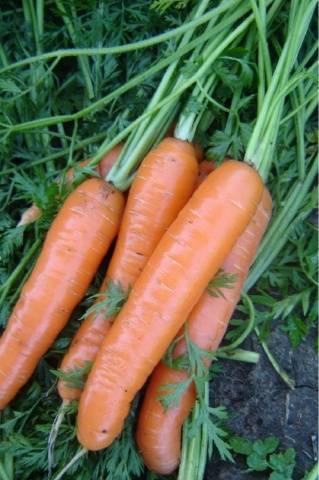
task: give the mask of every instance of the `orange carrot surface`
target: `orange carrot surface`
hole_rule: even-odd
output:
[[[225,273],[235,275],[235,282],[231,288],[222,288],[222,295],[215,297],[205,291],[191,313],[188,319],[188,331],[190,340],[202,349],[215,352],[222,340],[233,312],[239,299],[242,288],[250,267],[267,226],[271,215],[271,199],[266,187],[253,219],[238,239],[222,266]],[[136,437],[139,449],[148,468],[161,474],[168,474],[173,472],[178,466],[180,458],[181,428],[195,402],[195,391],[193,383],[183,393],[178,406],[169,408],[165,411],[158,397],[165,394],[164,386],[170,384],[177,384],[187,379],[187,374],[185,370],[172,369],[160,362],[153,373],[145,395],[139,415]],[[173,354],[175,358],[186,352],[186,345],[184,341],[180,341],[175,348]],[[206,357],[205,362],[209,363]]]
[[[107,175],[121,151],[123,147],[123,144],[119,144],[106,154],[94,168],[94,170],[100,177],[105,179]],[[42,212],[41,208],[34,204],[24,211],[18,224],[18,226],[26,225],[35,221],[42,216]],[[71,184],[74,178],[74,166],[66,172],[65,176],[65,180],[66,184]],[[90,159],[86,159],[80,162],[77,162],[76,167],[85,167],[90,161]]]
[[[204,160],[200,162],[198,172],[198,176],[196,184],[196,187],[198,187],[215,168],[216,166],[214,161],[210,160]]]
[[[122,195],[101,179],[89,179],[84,182],[68,197],[51,226],[44,243],[42,251],[30,276],[23,288],[18,301],[11,315],[6,328],[0,340],[0,409],[4,408],[31,376],[39,360],[51,345],[68,320],[74,308],[83,297],[96,271],[118,230],[124,203]]]
[[[161,144],[147,155],[141,165],[130,189],[114,253],[107,271],[105,279],[100,289],[101,294],[95,303],[96,307],[108,298],[107,289],[109,280],[120,286],[124,291],[133,286],[155,248],[161,237],[190,197],[193,192],[198,170],[198,166],[194,149],[190,144],[171,138],[166,138]],[[67,372],[83,367],[85,363],[93,361],[104,338],[114,319],[113,315],[108,315],[108,308],[106,306],[88,315],[83,322],[72,342],[69,350],[62,361],[61,370]],[[64,401],[75,399],[80,396],[81,391],[70,387],[66,381],[60,380],[58,384],[59,393]]]
[[[137,391],[141,388],[198,301],[208,282],[221,266],[239,236],[249,223],[255,212],[263,191],[263,182],[253,168],[242,162],[228,161],[211,173],[200,186],[164,235],[137,281],[127,301],[102,344],[81,396],[78,414],[78,439],[83,446],[90,450],[98,450],[107,447],[121,431],[131,403]]]

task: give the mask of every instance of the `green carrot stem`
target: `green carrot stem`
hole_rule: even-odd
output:
[[[216,75],[212,74],[207,78],[197,80],[195,87],[189,101],[187,103],[180,115],[178,121],[174,134],[174,137],[184,141],[192,142],[197,128],[205,111],[208,102],[217,104],[221,110],[229,111],[227,109],[216,102],[214,100],[208,93],[211,89],[215,88]],[[227,19],[223,18],[219,24],[224,24],[229,26],[237,20],[242,15],[247,12],[247,2],[241,6],[241,8],[235,12],[231,12],[227,15]],[[202,107],[197,113],[190,113],[189,105],[193,98],[195,98]],[[212,43],[202,51],[201,55],[204,59],[208,58],[209,54],[212,50]],[[221,41],[215,38],[215,43],[213,49]],[[215,25],[213,23],[206,28],[211,28]],[[225,29],[221,40],[225,36]],[[216,27],[214,32],[218,31],[218,27]],[[196,57],[196,51],[192,54]]]
[[[187,433],[188,429],[188,425],[190,422],[191,415],[189,415],[189,416],[186,420],[183,426],[182,435],[182,446],[181,457],[177,480],[183,480],[185,479],[181,476],[184,474],[185,467],[185,463],[188,467],[191,461],[191,460],[188,453],[189,447],[189,437]]]
[[[239,36],[244,32],[253,20],[253,16],[251,15],[231,32],[227,36],[222,42],[219,36],[213,38],[209,45],[207,57],[203,64],[192,77],[179,82],[173,90],[167,97],[156,104],[151,111],[145,112],[142,116],[146,116],[159,110],[173,101],[179,98],[184,91],[188,89],[191,85],[204,76],[209,68],[222,52],[226,48]],[[131,176],[141,158],[136,155],[126,159],[123,162],[123,156],[121,156],[114,165],[108,175],[107,180],[114,184],[118,189],[122,190],[128,186],[127,178]],[[225,37],[225,30],[223,27],[223,38]],[[222,27],[219,24],[219,29]]]
[[[8,64],[7,56],[6,55],[2,45],[0,43],[0,59],[2,63],[2,64],[5,68]]]
[[[165,73],[153,96],[146,109],[148,110],[154,107],[164,96],[167,91],[175,73],[178,63],[179,59],[176,59],[168,68]],[[132,133],[131,138],[128,139],[122,153],[123,156],[127,155],[130,156],[130,149],[136,147],[136,145],[141,143],[140,140],[141,133],[145,139],[145,129],[148,125],[148,119],[140,124],[137,130]],[[178,50],[189,43],[191,39],[194,32],[195,28],[186,31],[181,40],[178,46]],[[203,0],[199,5],[194,15],[194,19],[200,18],[208,6],[209,0]]]
[[[316,4],[315,0],[309,2],[299,1],[298,6],[294,0],[293,0],[290,15],[290,21],[293,16],[294,22],[290,29],[284,46],[275,70],[268,90],[265,96],[263,104],[255,126],[254,131],[246,151],[245,160],[255,165],[262,177],[266,180],[272,158],[279,126],[278,119],[281,115],[285,96],[279,94],[285,87],[291,70],[294,64],[310,22]],[[277,114],[270,116],[269,111],[274,109],[273,100],[275,96],[280,96],[281,100],[276,105]],[[268,141],[266,143],[264,138],[267,131]]]
[[[110,55],[121,54],[153,46],[166,41],[182,34],[188,30],[206,23],[212,18],[228,10],[231,6],[235,6],[238,2],[238,0],[229,0],[229,1],[211,10],[197,19],[185,23],[181,26],[169,31],[138,42],[133,42],[125,45],[110,47],[88,48],[64,49],[60,49],[52,52],[48,52],[37,56],[32,56],[11,64],[0,70],[0,75],[11,70],[42,61],[46,61],[57,57],[62,58],[76,56],[81,56]]]
[[[265,340],[263,340],[259,338],[259,340],[272,366],[277,373],[284,382],[290,389],[294,389],[295,383],[282,368],[270,350]],[[260,332],[258,328],[259,327],[255,327],[255,331],[258,337],[261,337],[260,336]]]
[[[308,192],[316,178],[317,172],[317,162],[315,158],[303,182],[296,181],[287,196],[285,204],[272,222],[261,244],[255,261],[251,269],[247,280],[245,284],[244,290],[247,291],[253,286],[274,260],[285,244],[291,232],[295,225],[294,219]],[[300,222],[300,217],[296,219]]]
[[[41,44],[41,37],[43,36],[44,30],[44,0],[36,0],[36,13],[38,32],[40,42]]]
[[[79,66],[82,72],[83,77],[85,86],[87,91],[88,98],[90,99],[94,97],[94,92],[90,72],[88,57],[81,57],[81,55],[78,59]],[[55,2],[63,20],[72,42],[76,48],[76,31],[74,26],[69,15],[68,15],[62,0],[55,0]],[[72,17],[75,18],[75,10],[71,6],[72,13]]]
[[[208,425],[204,422],[201,428],[200,440],[198,460],[197,473],[197,478],[199,479],[203,478],[205,471],[206,467],[206,463],[208,452]],[[206,382],[205,387],[205,396],[204,398],[206,406],[208,410],[209,404],[209,384],[210,383]]]
[[[312,104],[317,92],[316,72],[318,68],[319,62],[315,61],[306,71],[304,68],[301,71],[300,66],[296,69],[296,72],[286,86],[284,93],[286,93],[290,90],[292,93],[294,90],[294,86],[298,93],[298,88],[303,90],[299,92],[300,98],[297,102],[293,104],[293,109],[281,119],[280,124],[281,125],[286,122],[297,114],[301,111],[305,117],[304,122],[308,119],[309,113],[306,107],[308,104]]]
[[[299,176],[300,181],[303,181],[305,176],[305,154],[304,133],[305,123],[304,119],[305,115],[305,100],[302,82],[297,86],[297,91],[293,91],[291,95],[291,101],[293,108],[298,108],[299,103],[301,106],[294,118],[295,120],[296,137],[297,157]]]
[[[235,349],[231,351],[222,351],[218,350],[216,353],[216,357],[219,358],[230,360],[234,360],[242,362],[251,363],[255,364],[259,362],[260,356],[257,352],[244,350],[242,349]]]
[[[242,344],[245,339],[246,339],[253,329],[255,324],[255,309],[253,304],[249,296],[244,292],[243,291],[241,295],[244,300],[248,308],[248,311],[249,315],[247,324],[245,329],[239,337],[234,341],[230,344],[223,346],[219,348],[218,352],[226,352],[234,350],[237,347]]]
[[[39,53],[39,41],[37,25],[36,19],[36,15],[34,7],[33,2],[32,0],[23,0],[22,5],[23,3],[23,10],[26,23],[27,24],[29,29],[33,31],[34,38],[36,46],[37,53]]]
[[[319,466],[318,461],[317,464],[316,462],[310,472],[305,475],[302,480],[318,480],[319,470]]]
[[[194,90],[190,98],[182,112],[179,117],[174,133],[174,137],[181,140],[191,142],[193,140],[197,126],[204,112],[208,101],[213,101],[213,100],[208,93],[210,91],[216,87],[216,75],[212,75],[206,82],[206,83],[203,87],[198,81]],[[189,105],[193,98],[195,98],[201,106],[200,112],[191,112],[189,109]]]
[[[183,426],[182,443],[183,446],[181,456],[181,461],[178,473],[177,480],[202,480],[205,470],[208,448],[208,437],[207,426],[204,421],[198,432],[195,436],[191,437],[188,434],[190,424],[196,422],[200,414],[200,408],[199,401],[196,401],[195,405],[190,415]],[[209,387],[208,382],[205,383],[204,403],[208,409],[209,403]]]
[[[73,156],[75,140],[77,135],[78,127],[78,122],[77,119],[74,123],[72,136],[70,145],[69,149],[69,153],[68,157],[67,164],[69,167],[73,162]]]
[[[198,115],[188,113],[188,106],[186,103],[185,112],[181,113],[179,120],[174,133],[174,136],[182,140],[192,141],[197,127],[203,114],[203,110],[202,109]],[[213,84],[214,80],[209,78],[207,82],[209,83],[205,88],[201,86],[200,80],[198,80],[193,95],[201,103],[205,106],[207,102],[204,103],[204,99],[209,101],[212,103],[216,103],[213,98],[208,95],[209,87],[210,83]],[[264,56],[267,56],[266,65],[267,63],[267,77],[270,82],[271,74],[271,67],[269,54],[264,53]],[[271,20],[274,16],[282,1],[282,0],[275,2],[274,8],[271,13]],[[227,111],[229,110],[218,104],[216,105],[223,110]],[[233,22],[233,19],[229,18],[234,14],[230,13],[227,20]],[[204,49],[203,56],[207,58],[207,53]],[[267,44],[266,38],[263,43],[266,49]],[[242,8],[247,8],[247,2],[241,7]],[[244,14],[244,10],[240,10],[240,15]],[[263,0],[264,8],[267,6]],[[252,39],[248,38],[248,43]],[[223,18],[222,23],[225,21]],[[265,26],[263,28],[265,32]]]
[[[10,480],[9,476],[7,474],[1,462],[0,463],[0,472],[1,480]]]
[[[150,121],[146,119],[146,122],[143,122],[137,130],[127,142],[122,152],[121,158],[119,159],[119,163],[125,163],[127,158],[132,158],[132,154],[138,158],[142,156],[147,149],[146,147],[149,136],[145,131],[145,129],[148,125],[148,132],[151,131],[157,130],[157,126],[149,125]],[[150,102],[147,109],[152,108],[159,101],[163,98],[169,86],[178,65],[178,61],[176,61],[171,65],[170,65],[165,74]],[[189,42],[194,31],[195,30],[189,30],[183,37],[178,47],[178,50]],[[195,18],[199,17],[204,12],[209,2],[205,0],[200,3],[199,7],[196,11],[194,17]],[[196,58],[200,55],[202,46],[200,43],[194,50],[189,61]],[[211,31],[217,20],[217,17],[213,17],[209,22],[206,28],[207,33]],[[176,89],[184,79],[184,76],[180,74],[177,79],[175,85]],[[227,4],[227,0],[221,3]],[[142,145],[142,148],[138,148]]]
[[[223,105],[217,101],[210,95],[208,93],[204,87],[203,88],[198,80],[197,85],[198,87],[201,92],[207,100],[208,103],[210,103],[216,108],[220,110],[229,114],[231,113],[231,110]],[[199,124],[201,121],[202,116],[199,121]],[[204,110],[203,115],[205,112]]]
[[[56,152],[46,156],[47,157],[40,158],[31,162],[26,162],[20,165],[19,164],[19,169],[30,169],[38,165],[44,164],[47,162],[61,158],[67,155],[69,151],[68,146],[67,148],[59,149]],[[101,132],[91,136],[79,142],[74,145],[74,151],[77,151],[83,149],[88,146],[98,142],[106,138],[106,132]],[[16,171],[16,167],[12,167],[4,170],[1,173],[4,175],[6,175]],[[63,128],[61,124],[60,123],[60,128]]]
[[[87,450],[85,448],[81,448],[74,456],[68,464],[59,472],[57,476],[54,477],[54,480],[59,480],[63,478],[65,473],[81,458],[85,455],[87,454]]]
[[[37,239],[32,245],[23,257],[21,261],[1,287],[0,291],[2,291],[0,298],[0,305],[2,305],[9,291],[14,283],[18,278],[22,272],[41,244],[41,239]]]
[[[258,111],[260,111],[266,89],[271,82],[272,72],[271,62],[268,48],[267,44],[266,33],[266,5],[264,0],[260,0],[260,12],[255,0],[249,0],[253,11],[258,32],[258,42],[259,46],[258,51],[258,61],[259,83],[259,87],[258,102],[259,104]]]
[[[311,116],[315,109],[315,108],[318,104],[318,98],[316,86],[314,84],[314,88],[309,92],[308,93],[307,97],[303,102],[298,104],[294,110],[293,110],[283,118],[281,119],[280,124],[281,125],[285,123],[293,117],[295,117],[302,109],[304,112],[304,122]]]
[[[199,410],[200,406],[197,400],[193,409],[189,419],[186,422],[183,428],[183,446],[181,462],[179,469],[177,480],[193,480],[197,478],[198,468],[198,464],[199,450],[201,446],[201,431],[199,431],[197,435],[190,437],[188,434],[188,425],[192,422],[196,421],[196,419],[199,414]],[[186,447],[184,453],[184,441]]]
[[[74,121],[91,114],[97,110],[103,108],[112,101],[144,81],[151,76],[157,73],[172,63],[172,62],[188,53],[199,44],[208,40],[211,35],[211,32],[205,32],[177,51],[158,62],[145,71],[137,75],[120,87],[98,100],[92,103],[88,106],[72,114],[64,115],[58,115],[37,120],[30,121],[14,125],[7,126],[8,131],[11,133],[21,132],[52,125]],[[148,112],[145,112],[145,117],[148,116]]]

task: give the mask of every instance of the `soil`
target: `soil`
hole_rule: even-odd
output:
[[[234,361],[223,361],[223,371],[212,381],[210,389],[211,405],[224,405],[231,416],[227,425],[233,434],[253,440],[273,435],[280,439],[280,447],[284,449],[292,446],[296,452],[296,466],[294,472],[294,479],[300,480],[306,471],[311,469],[316,460],[318,440],[318,361],[314,346],[314,335],[310,336],[297,349],[292,349],[289,340],[283,331],[278,326],[267,339],[267,344],[273,354],[295,383],[295,387],[292,391],[281,379],[274,370],[263,351],[255,336],[251,336],[243,347],[260,353],[260,360],[258,364],[252,365]],[[244,457],[236,456],[236,465],[221,461],[214,454],[207,466],[205,480],[266,480],[270,474],[245,473]]]

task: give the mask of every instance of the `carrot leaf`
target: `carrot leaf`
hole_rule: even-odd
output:
[[[212,455],[214,448],[217,448],[219,454],[222,460],[227,460],[231,462],[234,462],[230,446],[227,440],[228,432],[222,428],[222,422],[228,419],[228,415],[226,410],[223,406],[212,408],[214,407],[208,407],[204,404],[200,402],[200,407],[199,414],[196,418],[195,421],[190,424],[187,434],[191,438],[196,436],[200,428],[204,425],[207,430],[208,440],[208,458]]]
[[[176,9],[182,9],[184,8],[188,5],[191,0],[154,0],[151,5],[151,9],[157,10],[162,14],[168,9],[172,7]]]
[[[1,224],[0,226],[0,257],[1,261],[4,261],[13,254],[14,251],[22,245],[24,236],[25,226],[19,226],[8,228],[1,232]]]
[[[125,422],[124,429],[121,434],[105,451],[106,459],[107,460],[105,465],[107,473],[108,473],[107,478],[111,480],[130,480],[134,477],[142,474],[144,467],[142,459],[137,449],[134,436],[134,430],[138,407],[139,395],[137,395],[134,400],[128,417]],[[104,477],[105,473],[102,469],[100,478]]]
[[[68,388],[77,389],[83,389],[87,378],[91,370],[92,366],[92,361],[85,361],[82,367],[79,367],[66,372],[59,370],[50,370],[54,375],[65,382]]]
[[[208,283],[207,290],[210,295],[214,297],[221,297],[226,299],[225,295],[222,289],[232,289],[235,285],[239,275],[232,273],[227,273],[221,268],[217,273],[215,277]]]
[[[210,380],[213,370],[210,371],[205,363],[205,360],[215,358],[213,353],[200,348],[190,340],[186,323],[184,330],[184,335],[187,351],[176,358],[172,358],[170,348],[166,354],[166,362],[170,368],[175,368],[184,370],[187,375],[185,379],[178,383],[162,385],[159,389],[162,393],[157,397],[165,410],[176,407],[180,402],[185,392],[193,382],[194,384],[199,408],[196,416],[196,420],[190,423],[187,435],[194,438],[204,425],[207,432],[208,438],[208,452],[210,456],[215,445],[222,459],[225,460],[233,461],[229,446],[226,440],[227,434],[225,430],[221,427],[221,422],[227,419],[227,413],[224,407],[219,407],[213,408],[208,406],[205,400],[205,391],[207,382]]]
[[[179,383],[167,384],[163,385],[159,387],[159,391],[163,393],[157,397],[163,408],[166,412],[169,408],[173,408],[178,406],[185,392],[192,382],[192,378],[187,378]]]
[[[86,317],[92,313],[97,315],[101,312],[103,312],[106,318],[110,316],[115,316],[119,313],[126,301],[130,293],[131,287],[125,290],[119,282],[115,282],[109,279],[106,286],[105,291],[94,295],[90,298],[96,299],[98,301],[92,305],[87,311],[84,316]]]

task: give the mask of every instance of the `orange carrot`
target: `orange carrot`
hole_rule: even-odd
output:
[[[155,248],[161,237],[190,197],[193,192],[197,175],[198,167],[194,149],[190,144],[167,137],[160,145],[146,156],[139,169],[130,190],[114,253],[100,290],[101,294],[95,304],[97,306],[108,297],[106,293],[109,280],[119,285],[125,290],[133,286]],[[66,373],[84,366],[86,362],[93,362],[101,344],[114,319],[113,315],[108,317],[107,306],[96,312],[92,313],[85,319],[73,340],[70,347],[61,364],[61,370]],[[81,391],[70,387],[66,381],[60,380],[58,384],[59,393],[64,402],[70,400],[79,398]]]
[[[271,198],[265,187],[261,201],[253,218],[232,249],[222,267],[226,274],[236,275],[236,280],[232,288],[222,288],[223,296],[216,297],[210,295],[206,290],[188,318],[188,331],[190,340],[203,350],[216,351],[223,338],[230,319],[239,299],[242,288],[262,237],[265,231],[271,215]],[[187,374],[185,370],[172,369],[160,362],[153,373],[147,389],[139,415],[136,437],[140,451],[148,468],[161,474],[168,474],[174,471],[178,466],[180,458],[181,428],[195,402],[195,389],[192,383],[182,395],[179,405],[165,411],[158,397],[164,394],[163,386],[170,384],[177,384],[187,379]],[[184,341],[180,341],[175,348],[173,354],[175,358],[186,352],[186,346]],[[210,362],[205,358],[208,366]]]
[[[196,184],[196,188],[204,181],[209,174],[210,173],[214,170],[216,166],[214,162],[215,161],[209,160],[211,161],[205,160],[204,160],[200,162],[199,167],[198,176]]]
[[[100,160],[99,164],[94,167],[94,171],[102,178],[106,178],[106,176],[110,170],[120,153],[123,146],[122,144],[118,144]],[[24,211],[18,224],[16,225],[20,226],[29,224],[35,221],[42,216],[42,209],[33,203],[28,209]],[[74,178],[74,168],[72,167],[66,172],[65,177],[65,184],[71,184]],[[86,159],[76,164],[79,167],[85,167],[90,161],[90,159]]]
[[[164,235],[137,281],[127,301],[102,344],[81,396],[78,414],[78,428],[77,433],[80,443],[89,450],[98,450],[107,447],[121,431],[132,400],[137,392],[141,388],[198,301],[210,278],[217,272],[237,239],[246,227],[254,214],[260,199],[263,189],[262,181],[254,169],[242,162],[228,161],[210,174],[197,190]]]
[[[3,409],[30,377],[40,358],[47,350],[66,323],[75,307],[84,295],[100,263],[117,232],[124,204],[123,196],[103,180],[94,178],[85,181],[68,197],[51,226],[44,243],[43,249],[29,278],[23,288],[18,301],[11,315],[6,328],[0,340],[0,409]]]
[[[108,173],[112,167],[114,163],[120,154],[123,147],[123,144],[120,143],[117,145],[106,154],[94,168],[94,170],[101,178],[105,179]],[[74,168],[70,168],[66,173],[65,180],[68,183],[72,183],[74,176]],[[90,158],[82,161],[77,164],[80,167],[84,167],[90,162]]]

